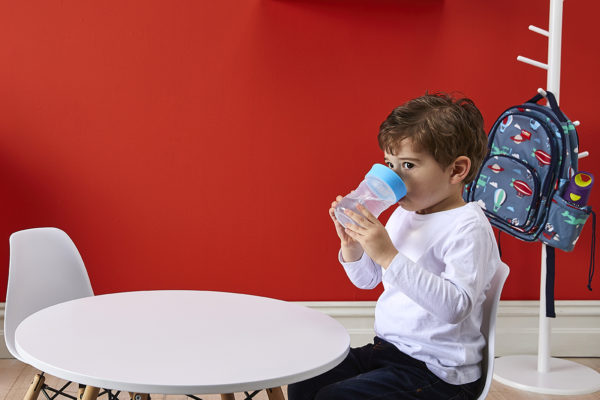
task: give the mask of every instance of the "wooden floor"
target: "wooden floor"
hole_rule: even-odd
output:
[[[31,367],[13,359],[0,359],[0,400],[22,400],[33,376],[38,372]],[[535,394],[514,389],[503,385],[494,381],[487,399],[492,400],[548,400],[553,399],[568,400],[600,400],[600,391],[592,394],[577,396],[555,396]],[[573,360],[590,367],[600,372],[600,358],[578,358]],[[164,395],[156,395],[152,394],[152,400],[188,400],[186,396]],[[61,387],[65,382],[46,374],[46,383],[53,387]],[[220,395],[203,395],[199,397],[203,400],[220,400]],[[256,400],[268,400],[266,393],[263,390],[253,398]],[[74,385],[66,391],[71,394],[76,394],[77,388]],[[129,396],[123,393],[118,397],[122,400],[129,400]],[[239,400],[244,399],[244,395],[238,393],[235,398]],[[46,400],[42,393],[38,400]],[[106,396],[101,396],[100,400],[106,399]]]

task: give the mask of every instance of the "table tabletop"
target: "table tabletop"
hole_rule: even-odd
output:
[[[262,297],[240,294],[205,291],[169,290],[128,292],[88,297],[55,305],[32,314],[19,325],[16,331],[16,347],[24,361],[43,371],[60,378],[101,388],[143,393],[180,394],[231,393],[276,387],[300,381],[320,374],[339,364],[349,352],[350,338],[344,327],[331,317],[298,304]]]

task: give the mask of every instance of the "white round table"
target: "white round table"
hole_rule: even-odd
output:
[[[257,296],[218,292],[177,290],[128,292],[88,297],[59,304],[42,310],[26,318],[16,329],[16,348],[25,361],[35,367],[54,376],[94,387],[140,393],[185,394],[231,393],[277,387],[307,379],[327,371],[341,362],[349,352],[350,338],[343,326],[329,316],[296,304]]]

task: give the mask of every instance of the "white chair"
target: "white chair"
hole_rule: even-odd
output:
[[[482,375],[485,379],[478,398],[480,400],[485,399],[490,389],[493,373],[495,345],[495,330],[497,310],[502,290],[505,282],[509,274],[509,268],[506,264],[502,263],[496,272],[491,282],[491,285],[486,293],[486,299],[483,305],[483,318],[481,328],[481,332],[486,340],[486,345],[483,350],[483,358],[481,363],[482,371]]]
[[[15,329],[28,316],[44,308],[66,301],[94,295],[86,269],[77,248],[66,233],[57,228],[34,228],[13,233],[10,237],[10,258],[8,283],[5,307],[4,330],[5,342],[10,353],[17,359],[23,361],[15,346]],[[68,385],[57,391],[44,385],[43,373],[36,375],[26,395],[24,400],[35,400],[42,389],[49,389],[56,393],[64,394],[63,391]]]

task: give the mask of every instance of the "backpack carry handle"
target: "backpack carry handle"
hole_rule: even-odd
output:
[[[525,103],[537,103],[545,97],[548,101],[550,107],[557,117],[560,122],[568,122],[568,120],[560,109],[555,97],[553,93],[549,91],[545,91],[546,95],[547,96],[543,96],[539,93]]]

